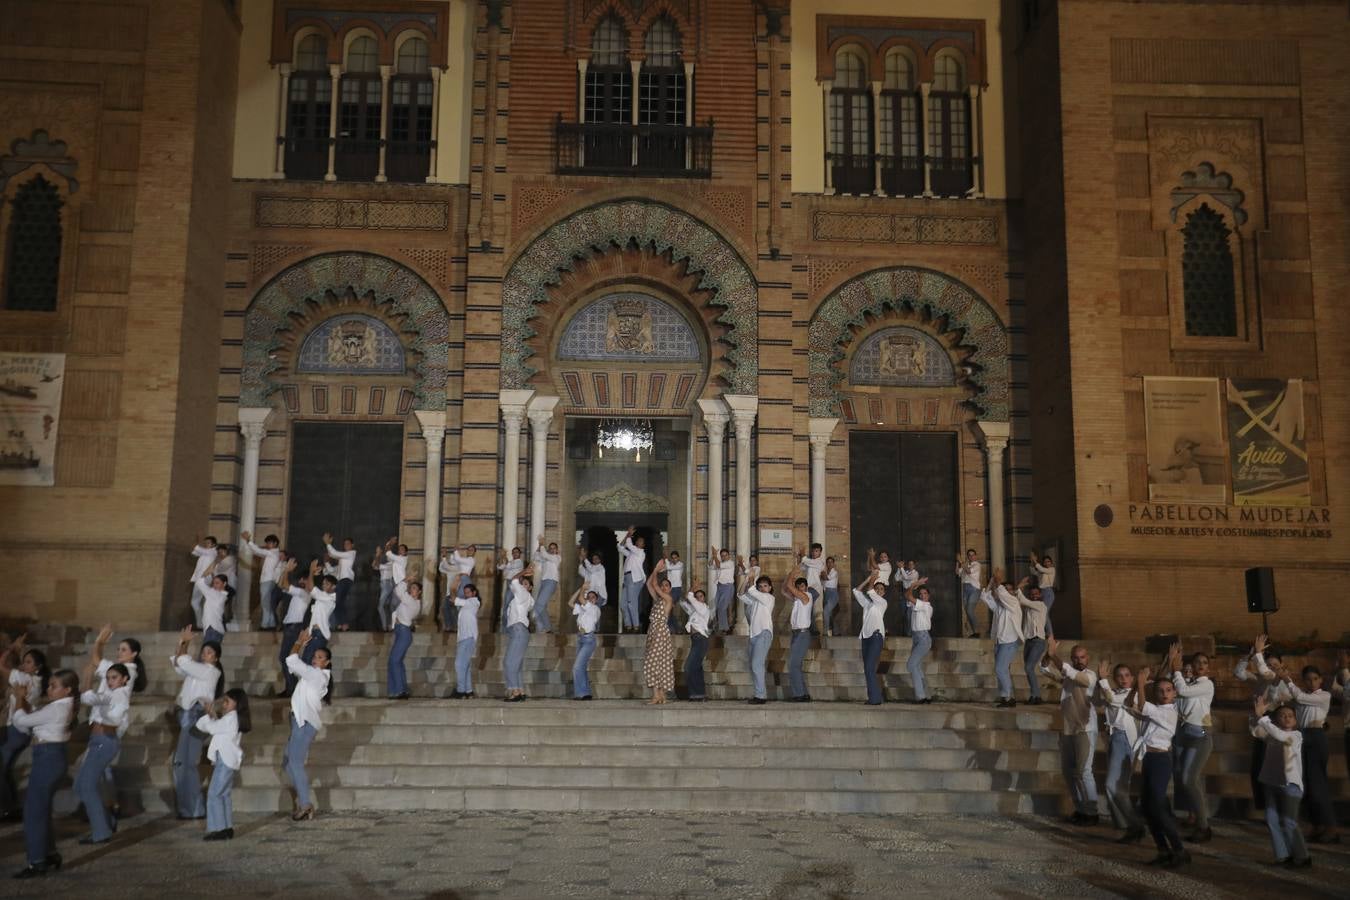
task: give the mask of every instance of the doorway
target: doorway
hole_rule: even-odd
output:
[[[960,597],[954,562],[959,548],[957,437],[956,433],[851,431],[849,436],[852,584],[860,584],[868,575],[866,564],[868,547],[888,551],[897,570],[904,560],[913,560],[921,575],[927,576],[934,607],[932,630],[934,637],[958,636],[960,625]],[[885,620],[888,635],[903,634],[904,601],[894,580],[887,587],[888,607]]]
[[[623,559],[618,549],[618,543],[629,526],[636,526],[634,536],[643,538],[646,552],[645,571],[649,576],[657,561],[665,552],[663,537],[667,530],[667,516],[663,514],[637,514],[578,512],[576,516],[576,531],[582,535],[580,543],[587,554],[599,553],[605,567],[608,602],[601,612],[599,628],[603,633],[618,633],[620,621],[619,602]],[[644,587],[639,603],[641,626],[645,633],[651,599]]]
[[[286,539],[286,549],[298,559],[297,567],[308,567],[310,559],[325,557],[322,535],[330,531],[339,550],[344,537],[351,537],[357,550],[353,586],[348,602],[350,627],[355,630],[377,630],[379,626],[377,607],[380,586],[378,572],[371,567],[376,548],[399,530],[404,428],[401,424],[363,424],[295,422],[291,437],[291,464]]]

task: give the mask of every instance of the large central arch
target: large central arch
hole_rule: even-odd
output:
[[[687,261],[688,272],[700,275],[699,287],[713,293],[709,303],[726,308],[716,320],[728,328],[722,339],[731,345],[727,378],[732,394],[758,394],[757,286],[749,268],[733,247],[710,227],[679,209],[654,201],[630,198],[603,202],[572,214],[536,237],[512,264],[502,283],[502,340],[500,382],[501,389],[524,389],[537,371],[529,362],[534,353],[528,342],[537,333],[529,323],[549,300],[548,291],[576,261],[599,253],[606,247],[652,247],[658,255],[669,252],[673,261]]]

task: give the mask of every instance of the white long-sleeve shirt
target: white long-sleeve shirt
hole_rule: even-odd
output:
[[[637,547],[631,538],[626,538],[619,546],[619,551],[624,558],[623,570],[626,581],[644,582],[646,578],[644,567],[646,555],[645,549]]]
[[[214,570],[214,574],[225,578],[227,583],[230,588],[237,588],[237,558],[232,555],[226,555],[218,560]]]
[[[81,703],[90,707],[90,725],[98,724],[114,728],[119,737],[125,733],[129,724],[129,711],[132,689],[130,682],[113,690],[104,681],[99,684],[97,689],[85,691],[80,697]]]
[[[190,584],[197,584],[206,572],[217,555],[215,548],[198,545],[193,548],[192,553],[196,558],[193,574],[189,579]]]
[[[390,576],[396,583],[406,581],[407,573],[408,556],[389,551],[384,555],[390,567]]]
[[[421,609],[420,600],[412,596],[405,581],[395,583],[395,593],[399,602],[394,611],[394,624],[411,628]]]
[[[338,580],[344,580],[353,579],[356,554],[356,550],[345,550],[339,551],[330,544],[326,544],[325,547],[328,554],[336,560],[338,568]]]
[[[603,606],[607,601],[606,572],[603,563],[592,563],[583,558],[578,567],[578,574],[585,581],[587,590],[596,592],[598,599],[598,605]]]
[[[837,568],[832,567],[823,573],[822,582],[823,589],[830,590],[837,590],[839,575]]]
[[[296,624],[302,624],[310,602],[310,591],[296,585],[291,585],[286,589],[290,599],[283,621],[283,625]]]
[[[683,587],[684,562],[680,561],[671,562],[669,560],[664,571],[671,584],[672,589]]]
[[[1286,683],[1293,697],[1298,729],[1322,728],[1329,714],[1332,700],[1331,694],[1326,689],[1319,689],[1314,692],[1305,692],[1295,684]]]
[[[933,612],[933,606],[931,602],[916,598],[909,606],[911,617],[910,627],[912,632],[930,631]]]
[[[508,591],[510,596],[507,614],[507,627],[518,624],[528,625],[529,617],[533,609],[533,598],[532,594],[519,579],[513,577],[508,586]]]
[[[709,636],[709,624],[711,611],[707,604],[698,600],[692,596],[687,596],[680,604],[688,616],[686,631],[691,634],[697,633],[705,638]]]
[[[71,729],[71,712],[77,700],[73,695],[50,702],[41,708],[30,712],[25,712],[21,709],[15,711],[11,724],[22,733],[30,734],[35,741],[46,743],[63,743],[69,740]]]
[[[888,605],[887,600],[874,590],[870,590],[865,593],[860,588],[853,588],[853,594],[856,600],[863,608],[863,614],[860,638],[867,638],[875,634],[885,635],[884,615]]]
[[[236,771],[242,766],[243,757],[242,746],[237,713],[231,710],[217,719],[207,715],[200,717],[195,726],[198,731],[211,735],[211,739],[207,752],[208,760]]]
[[[508,584],[524,570],[525,566],[525,560],[517,558],[511,558],[506,561],[497,565],[498,570],[500,571],[504,582]]]
[[[892,573],[894,568],[891,562],[877,562],[877,574],[876,583],[886,585],[891,582]]]
[[[223,619],[224,610],[228,595],[226,591],[217,589],[212,586],[212,577],[204,576],[201,581],[201,592],[203,596],[202,611],[202,629],[213,629],[222,634],[226,631]]]
[[[457,572],[462,579],[471,578],[476,565],[476,557],[472,555],[461,555],[456,548],[443,563],[448,564],[449,570],[441,570],[447,574],[451,571]]]
[[[1048,588],[1053,589],[1055,577],[1055,567],[1051,566],[1043,566],[1038,563],[1034,563],[1033,570],[1038,574],[1038,586],[1042,589]]]
[[[957,566],[956,571],[960,576],[962,585],[969,585],[978,588],[982,588],[981,575],[982,568],[980,561],[969,561],[961,563]]]
[[[323,698],[328,689],[332,672],[304,663],[297,654],[290,654],[285,661],[289,671],[297,677],[297,685],[291,696],[291,713],[300,725],[310,724],[317,730],[322,729],[321,711]]]
[[[808,588],[813,588],[818,592],[822,589],[821,578],[825,562],[824,557],[812,557],[808,555],[801,557],[800,564],[804,571]]]
[[[323,591],[320,587],[311,589],[310,595],[313,601],[311,612],[311,625],[327,639],[331,639],[331,629],[330,620],[336,606],[336,594]]]
[[[1095,709],[1091,703],[1091,692],[1098,680],[1096,674],[1087,669],[1078,670],[1070,662],[1062,662],[1059,670],[1044,669],[1061,682],[1061,708],[1062,726],[1061,733],[1065,735],[1075,735],[1096,731],[1096,718]]]
[[[171,666],[184,680],[177,699],[178,706],[184,710],[189,710],[197,703],[208,707],[215,697],[215,689],[222,672],[216,665],[196,660],[186,654],[170,657]]]
[[[260,546],[251,541],[245,542],[250,551],[262,561],[260,569],[260,582],[274,582],[278,580],[281,568],[280,556],[281,552],[279,548],[271,548],[264,546]]]
[[[1022,631],[1024,640],[1039,639],[1046,639],[1046,624],[1047,608],[1044,601],[1030,600],[1019,589],[1014,595],[1022,610]]]
[[[1287,684],[1280,680],[1265,662],[1263,654],[1257,653],[1249,658],[1255,665],[1256,672],[1252,673],[1248,658],[1240,660],[1233,671],[1236,679],[1248,683],[1252,689],[1252,697],[1264,696],[1269,708],[1273,709],[1292,701],[1293,697]]]
[[[907,569],[902,566],[895,572],[894,579],[895,583],[899,584],[902,591],[910,589],[921,576],[917,569]]]
[[[1258,779],[1261,783],[1275,787],[1294,785],[1303,788],[1302,744],[1303,736],[1299,731],[1283,731],[1267,716],[1262,716],[1252,727],[1251,732],[1254,737],[1263,738],[1267,745],[1263,763]]]
[[[601,610],[598,605],[591,603],[575,603],[572,607],[573,613],[576,618],[578,630],[581,634],[593,634],[599,622]]]
[[[1177,696],[1176,704],[1181,721],[1185,724],[1193,726],[1207,728],[1212,726],[1211,711],[1216,686],[1206,675],[1188,683],[1180,672],[1175,672],[1172,677]]]
[[[1002,585],[996,585],[992,592],[986,590],[981,593],[981,599],[994,614],[994,640],[1001,644],[1018,642],[1024,640],[1021,628],[1021,607],[1016,598]]]
[[[478,621],[477,617],[481,602],[480,597],[456,597],[453,602],[458,610],[457,619],[457,642],[479,638]]]
[[[742,601],[746,607],[748,615],[749,637],[753,638],[766,631],[772,634],[773,626],[772,614],[776,599],[775,595],[771,592],[765,592],[753,587],[748,587],[741,597]]]
[[[1142,717],[1145,725],[1135,746],[1135,755],[1142,755],[1147,749],[1160,750],[1170,750],[1177,727],[1178,715],[1174,704],[1156,705],[1150,702],[1144,702],[1142,709]]]
[[[714,568],[716,572],[716,584],[720,585],[722,584],[735,585],[735,580],[736,564],[734,560],[730,559],[716,561]],[[753,581],[751,581],[749,586],[753,586]]]
[[[557,582],[559,578],[559,565],[562,555],[551,553],[542,547],[536,547],[531,557],[536,567],[537,575],[539,582],[550,581]]]
[[[812,599],[809,594],[804,599],[794,596],[790,616],[790,627],[793,631],[809,629],[812,623],[812,614],[813,604]]]
[[[41,681],[37,675],[24,672],[16,667],[10,670],[8,683],[11,688],[17,687],[25,690],[28,703],[31,707],[36,707],[41,697]],[[6,724],[10,724],[18,707],[17,700],[10,692],[7,697],[8,704]]]
[[[1100,679],[1098,683],[1099,695],[1102,701],[1104,718],[1109,733],[1121,732],[1125,734],[1127,742],[1133,747],[1139,736],[1137,720],[1124,709],[1124,703],[1131,689],[1115,687],[1109,679]]]

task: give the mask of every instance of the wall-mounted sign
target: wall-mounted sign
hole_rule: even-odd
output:
[[[1304,397],[1302,380],[1250,379],[1233,378],[1227,381],[1227,410],[1234,504],[1240,506],[1309,506],[1311,502],[1308,457],[1305,438]]]
[[[1226,500],[1227,460],[1220,409],[1219,380],[1210,378],[1144,377],[1144,386],[1149,500],[1158,501],[1182,501],[1223,504]]]
[[[0,353],[0,485],[51,486],[55,483],[54,470],[64,368],[64,354],[16,353]]]
[[[794,549],[792,540],[793,534],[791,529],[761,529],[759,545],[760,549]]]

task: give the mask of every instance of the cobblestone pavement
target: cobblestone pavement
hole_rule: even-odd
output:
[[[56,898],[188,896],[370,898],[728,897],[814,900],[818,898],[922,896],[975,898],[1210,897],[1266,896],[1312,898],[1350,896],[1350,846],[1319,850],[1312,870],[1272,869],[1265,829],[1256,822],[1218,823],[1215,842],[1195,849],[1195,864],[1176,872],[1146,866],[1153,854],[1147,844],[1120,849],[1109,828],[1077,829],[1042,817],[984,820],[972,817],[579,813],[368,813],[323,816],[297,825],[284,816],[240,816],[233,842],[202,843],[202,824],[149,815],[124,822],[112,844],[91,849],[75,843],[84,827],[73,817],[60,821],[60,847],[66,862],[61,872],[23,883],[6,876],[22,866],[21,831],[15,825],[0,828],[0,896]]]

